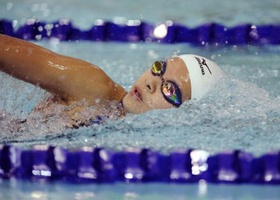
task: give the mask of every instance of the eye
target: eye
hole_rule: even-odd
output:
[[[164,74],[165,70],[165,62],[157,61],[153,63],[152,66],[151,70],[153,75],[158,76],[160,76]]]
[[[174,95],[175,95],[176,90],[174,85],[172,83],[166,82],[164,83],[163,83],[162,87],[162,91],[166,96],[170,97]]]
[[[164,81],[162,84],[161,90],[164,98],[166,99],[166,101],[177,107],[179,107],[182,103],[182,97],[181,92],[178,86],[174,82],[170,81]]]

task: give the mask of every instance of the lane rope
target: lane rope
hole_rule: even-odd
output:
[[[231,27],[215,23],[208,23],[200,25],[196,27],[190,27],[170,21],[167,21],[163,23],[154,24],[138,20],[127,20],[123,22],[117,22],[96,20],[88,30],[83,30],[73,25],[70,19],[60,19],[54,22],[47,22],[34,19],[28,19],[25,24],[15,28],[12,20],[0,19],[0,33],[27,40],[37,40],[55,38],[64,41],[75,41],[80,40],[97,41],[142,42],[175,43],[188,43],[196,45],[219,45],[223,46],[230,45],[280,45],[280,24],[268,24],[262,25],[246,24],[242,24]]]
[[[115,151],[104,148],[83,147],[75,150],[69,150],[59,147],[43,145],[38,145],[26,150],[14,146],[6,145],[0,146],[0,178],[5,179],[32,180],[57,181],[76,183],[104,183],[127,182],[139,182],[143,183],[152,182],[175,183],[196,183],[203,180],[209,183],[225,183],[240,184],[244,183],[263,184],[280,184],[280,151],[268,153],[258,157],[256,157],[249,153],[237,150],[218,153],[211,155],[206,151],[193,149],[177,150],[165,154],[149,149],[132,149],[120,151]]]

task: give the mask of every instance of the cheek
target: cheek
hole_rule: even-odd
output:
[[[150,78],[148,77],[152,74],[150,74],[150,70],[146,70],[134,83],[133,85],[140,85],[144,83],[145,81],[143,80]]]
[[[173,108],[173,106],[164,99],[164,98],[160,91],[159,93],[154,94],[149,97],[146,102],[146,104],[149,108],[154,109],[162,109]]]

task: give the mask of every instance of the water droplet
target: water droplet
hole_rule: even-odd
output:
[[[8,11],[12,9],[13,5],[13,3],[7,3],[7,7],[6,7]]]

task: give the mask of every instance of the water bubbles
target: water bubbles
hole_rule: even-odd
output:
[[[181,50],[177,48],[177,49],[174,50],[173,55],[174,56],[179,56],[181,51]]]
[[[136,43],[132,43],[128,46],[130,46],[130,49],[135,50],[139,47],[138,46]]]
[[[99,99],[95,99],[95,103],[98,104],[100,103],[100,99],[98,98]]]
[[[272,70],[272,75],[275,77],[279,77],[279,70]]]
[[[48,4],[46,3],[43,3],[39,4],[33,4],[31,8],[31,11],[35,13],[36,12],[42,13],[43,17],[48,17],[50,13],[50,9],[48,8]]]
[[[211,56],[211,60],[215,61],[217,58],[223,56],[220,54],[214,54],[212,55]]]
[[[159,55],[153,50],[149,50],[148,53],[148,55],[150,58],[155,60],[158,59]]]
[[[35,36],[35,38],[38,42],[39,41],[42,39],[42,35],[40,34],[39,34]]]
[[[13,5],[13,3],[9,3],[11,2],[7,3],[6,9],[8,10],[6,11],[10,11],[12,9]]]
[[[18,24],[18,20],[13,20],[12,23],[12,27],[15,28]]]

